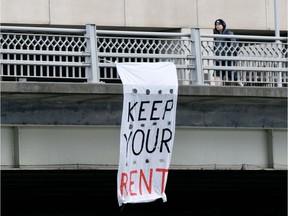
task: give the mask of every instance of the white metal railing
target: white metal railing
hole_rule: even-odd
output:
[[[85,57],[91,55],[85,52],[86,48],[87,40],[83,33],[86,31],[74,29],[41,28],[15,27],[2,27],[1,36],[1,72],[2,80],[9,80],[13,79],[20,80],[22,79],[39,80],[43,79],[56,81],[66,79],[86,79],[85,71],[85,67],[90,67],[89,63],[84,62]]]
[[[232,36],[208,35],[202,35],[201,39],[203,67],[203,72],[207,75],[205,81],[212,84],[215,80],[213,79],[216,71],[220,71],[220,75],[225,82],[229,84],[238,81],[228,79],[227,73],[233,73],[242,82],[246,85],[251,85],[255,86],[259,85],[272,86],[281,86],[284,84],[286,87],[288,82],[287,56],[288,58],[287,45],[287,38],[266,37],[260,36],[244,36],[236,35]],[[221,48],[223,52],[221,56],[215,55],[215,39],[216,37],[220,38],[225,47]],[[232,49],[231,43],[228,47],[229,42],[225,41],[225,38],[234,39],[235,46]],[[224,60],[224,66],[215,64],[215,62]],[[227,66],[229,61],[231,63]]]
[[[195,61],[196,57],[192,50],[192,44],[193,42],[190,37],[190,34],[176,33],[143,32],[131,31],[127,32],[123,31],[105,31],[97,31],[97,48],[99,61],[98,64],[101,80],[110,81],[119,81],[115,66],[115,62],[155,62],[170,61],[175,63],[178,73],[179,82],[185,83],[192,83],[192,78],[191,76],[196,69]],[[195,78],[195,83],[197,82]]]
[[[233,35],[226,36],[214,35],[200,35],[199,29],[192,29],[190,34],[180,33],[147,32],[133,31],[117,31],[97,30],[94,25],[86,25],[86,29],[47,28],[29,27],[1,26],[0,66],[2,82],[11,80],[18,81],[49,81],[56,82],[60,81],[73,82],[121,82],[115,67],[115,62],[154,62],[169,61],[174,62],[177,68],[179,83],[189,85],[214,85],[218,82],[227,86],[239,81],[233,78],[238,78],[242,83],[248,86],[256,86],[261,85],[277,87],[287,86],[288,81],[287,58],[287,38],[273,37]],[[227,38],[237,40],[233,46],[227,42]],[[220,74],[221,80],[215,81],[216,72]],[[215,37],[221,45],[216,47]],[[220,61],[227,64],[216,64]],[[219,50],[221,55],[215,55]],[[232,73],[232,79],[227,75]]]

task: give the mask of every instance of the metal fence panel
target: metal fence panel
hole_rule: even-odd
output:
[[[46,81],[50,79],[54,81],[60,80],[58,81],[86,80],[85,67],[89,67],[89,64],[85,63],[85,56],[90,55],[85,52],[87,39],[82,35],[63,34],[61,31],[56,34],[38,32],[8,32],[2,31],[0,39],[1,43],[1,74],[2,80],[26,80],[26,79],[38,81],[44,80]]]
[[[85,82],[95,82],[120,83],[121,81],[116,71],[115,62],[160,62],[167,61],[175,63],[177,69],[179,84],[188,85],[216,85],[220,83],[224,85],[235,85],[239,79],[245,86],[269,86],[276,87],[287,86],[288,80],[287,60],[288,52],[287,38],[235,35],[200,35],[199,29],[192,29],[190,34],[185,33],[169,32],[112,31],[104,30],[97,30],[95,25],[86,25],[85,29],[50,28],[1,26],[0,49],[0,72],[2,81],[18,81]],[[226,38],[237,39],[234,47],[227,43]],[[215,38],[220,38],[223,42],[221,46],[216,46]],[[220,80],[215,79],[215,72],[220,73]],[[223,54],[218,56],[217,52]]]
[[[231,73],[247,86],[267,86],[278,87],[284,85],[286,86],[288,82],[287,55],[288,57],[287,46],[287,38],[280,38],[283,40],[278,40],[274,37],[265,37],[257,36],[259,37],[239,36],[230,36],[228,37],[237,39],[235,48],[233,48],[226,43],[224,47],[218,47],[216,51],[214,37],[221,37],[222,41],[225,42],[225,38],[229,36],[202,35],[201,40],[203,64],[203,71],[206,76],[205,82],[211,85],[218,85],[217,82],[220,82],[225,85],[230,85],[238,81],[233,79],[228,78],[227,74]],[[216,71],[220,71],[221,80],[215,80],[215,76]],[[225,63],[219,66],[215,63],[220,60]],[[222,55],[220,56],[214,55],[219,49]],[[230,55],[232,49],[235,49],[233,55]]]

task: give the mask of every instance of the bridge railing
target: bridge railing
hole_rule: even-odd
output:
[[[8,80],[23,81],[27,80],[36,81],[43,81],[82,80],[87,80],[86,69],[90,67],[90,63],[85,59],[90,57],[90,53],[87,50],[87,38],[85,35],[85,30],[77,29],[40,28],[34,27],[13,27],[1,26],[1,76],[3,81]]]
[[[225,85],[234,84],[235,80],[228,79],[227,73],[231,72],[241,80],[245,85],[250,86],[264,85],[276,87],[286,86],[288,82],[287,59],[287,38],[283,38],[256,36],[225,36],[236,40],[235,50],[238,55],[225,55],[219,56],[215,55],[215,39],[223,36],[215,35],[200,35],[199,29],[192,29],[191,33],[165,32],[117,31],[99,30],[93,25],[86,25],[85,29],[50,28],[28,27],[1,26],[0,71],[2,81],[35,81],[68,82],[91,82],[96,83],[100,82],[113,83],[121,82],[116,70],[115,62],[156,62],[169,61],[175,63],[180,84],[189,85],[216,85],[215,72],[220,71],[221,82]],[[228,66],[214,64],[218,60],[234,62]],[[223,50],[231,50],[230,45],[224,43]]]
[[[288,55],[287,46],[287,38],[281,38],[262,36],[224,35],[201,35],[202,59],[202,65],[203,73],[206,75],[205,82],[211,84],[217,85],[217,81],[215,81],[215,72],[220,71],[221,82],[224,80],[224,84],[230,84],[239,80],[233,78],[229,80],[227,74],[231,73],[247,86],[275,86],[280,87],[284,85],[287,86],[288,78],[287,59]],[[216,45],[215,38],[218,38],[223,47]],[[215,55],[216,49],[220,49],[221,55],[219,56]],[[232,47],[231,42],[227,41],[227,38],[234,41]],[[223,65],[214,63],[221,61]]]

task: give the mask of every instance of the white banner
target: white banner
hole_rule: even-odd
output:
[[[124,94],[120,140],[120,153],[117,180],[117,192],[119,207],[124,203],[130,203],[151,202],[161,197],[165,203],[167,201],[165,191],[175,134],[176,109],[178,92],[178,82],[176,68],[174,64],[169,62],[161,63],[116,63],[118,73],[122,81]]]

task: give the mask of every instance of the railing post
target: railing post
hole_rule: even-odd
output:
[[[96,83],[100,82],[100,77],[98,64],[97,45],[96,26],[93,24],[87,24],[86,27],[86,32],[85,36],[87,37],[87,45],[86,52],[91,54],[87,57],[86,56],[86,61],[90,63],[92,65],[89,67],[87,67],[86,71],[86,75],[88,78],[88,82],[91,82]]]
[[[282,47],[281,42],[282,41],[278,40],[276,41],[277,51],[278,58],[282,58],[282,52],[281,54]],[[282,72],[280,71],[277,74],[277,87],[282,87]],[[277,63],[278,68],[280,68],[280,69],[284,66],[282,66],[282,62],[280,61],[281,62]]]
[[[201,44],[200,32],[199,28],[195,28],[191,29],[191,42],[192,40],[191,47],[191,54],[193,57],[193,53],[195,57],[193,60],[196,67],[195,68],[191,75],[192,85],[204,85],[204,76],[202,68],[202,63]]]

